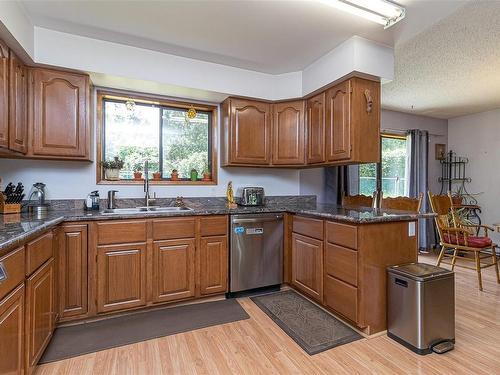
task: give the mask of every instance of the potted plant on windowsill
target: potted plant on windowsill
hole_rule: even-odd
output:
[[[171,173],[171,180],[174,181],[178,181],[179,179],[178,171],[177,169],[173,169]]]
[[[203,172],[203,176],[202,181],[211,181],[211,172],[207,169],[206,168]]]
[[[134,180],[142,180],[142,163],[138,162],[134,165],[133,171],[134,170],[133,174],[134,176]]]
[[[158,171],[159,172],[154,172],[153,175],[153,180],[158,181],[160,181],[162,176],[162,173]]]
[[[105,172],[105,176],[106,180],[114,181],[118,181],[120,179],[119,176],[120,171],[123,167],[124,165],[124,161],[115,156],[114,159],[105,161],[101,161],[101,165]]]

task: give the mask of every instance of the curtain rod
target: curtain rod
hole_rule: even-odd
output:
[[[406,134],[408,130],[412,130],[411,129],[405,130],[399,129],[385,128],[384,128],[380,130],[382,133],[387,131],[388,132],[393,132],[402,134]],[[430,133],[429,131],[429,135],[432,136],[441,137],[446,136],[443,134],[438,134]]]

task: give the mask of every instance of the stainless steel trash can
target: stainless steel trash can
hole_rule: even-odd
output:
[[[431,352],[434,345],[448,343],[453,347],[455,336],[455,305],[454,272],[436,266],[420,263],[388,267],[388,336],[419,354],[427,354]]]

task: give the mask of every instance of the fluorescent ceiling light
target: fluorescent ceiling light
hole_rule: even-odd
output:
[[[321,2],[334,7],[338,9],[367,19],[380,24],[387,28],[393,25],[405,17],[405,8],[397,4],[387,0],[318,0]]]

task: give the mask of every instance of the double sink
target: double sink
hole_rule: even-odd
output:
[[[141,214],[149,212],[179,212],[194,211],[190,208],[186,207],[169,207],[151,206],[148,207],[124,208],[106,209],[100,212],[102,213],[100,214],[107,215],[130,214]]]

